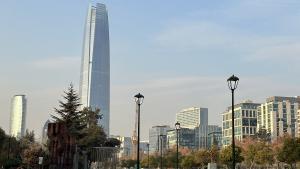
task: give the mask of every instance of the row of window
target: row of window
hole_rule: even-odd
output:
[[[234,112],[234,117],[236,118],[247,117],[251,117],[256,118],[256,114],[257,115],[255,110],[242,110],[242,117],[240,111],[241,110],[238,110]],[[223,121],[230,120],[232,119],[231,114],[232,113],[226,113],[228,114],[224,114],[223,117]]]

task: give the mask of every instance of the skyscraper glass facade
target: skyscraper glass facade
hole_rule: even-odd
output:
[[[16,95],[12,98],[11,102],[11,106],[10,123],[10,135],[15,137],[19,138],[23,136],[25,132],[26,118],[26,103],[27,101],[25,95]]]
[[[79,94],[81,99],[82,108],[85,107],[90,107],[93,109],[100,109],[103,118],[99,120],[99,125],[101,125],[106,133],[109,134],[110,108],[110,56],[109,37],[108,16],[106,8],[104,4],[97,3],[94,7],[92,4],[89,8],[85,28],[83,50],[81,65],[80,84]]]

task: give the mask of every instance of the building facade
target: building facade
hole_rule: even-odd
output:
[[[108,16],[106,8],[104,4],[97,3],[94,7],[92,4],[89,8],[85,28],[83,50],[81,65],[80,82],[79,95],[81,100],[82,107],[90,107],[93,109],[100,109],[103,118],[99,120],[99,124],[103,127],[107,135],[109,135],[110,108],[110,54],[109,37]]]
[[[120,145],[119,158],[127,158],[131,157],[132,153],[132,142],[131,137],[117,136],[112,135],[109,137],[118,139],[121,143]]]
[[[196,134],[197,142],[196,142],[198,150],[199,149],[207,149],[211,148],[212,145],[217,145],[215,146],[221,147],[222,143],[221,140],[222,136],[221,138],[220,136],[222,132],[222,128],[216,125],[209,125],[203,126],[205,125],[201,125],[194,130],[196,130]]]
[[[196,140],[195,129],[185,128],[181,128],[178,132],[178,144],[181,148],[185,147],[183,148],[193,149],[191,150],[196,149]],[[177,143],[177,133],[176,129],[172,129],[172,130],[167,131],[167,147],[168,149],[172,149],[176,147]]]
[[[19,138],[23,136],[24,136],[25,132],[26,124],[26,120],[27,100],[25,95],[14,95],[11,101],[11,106],[10,123],[10,127],[9,132],[11,136]]]
[[[200,125],[208,125],[208,109],[206,108],[191,107],[191,108],[184,109],[177,113],[176,116],[176,121],[179,122],[182,128],[194,128],[199,126]]]
[[[171,130],[170,126],[166,125],[162,125],[160,126],[153,126],[149,131],[149,147],[150,153],[160,152],[162,146],[162,148],[163,152],[167,147],[167,131]]]
[[[252,136],[256,134],[257,126],[257,107],[261,105],[257,103],[253,103],[250,101],[245,101],[247,102],[240,103],[234,106],[234,111],[235,135],[235,139],[242,141],[243,139],[244,138],[248,136]],[[233,108],[229,107],[228,108],[223,114],[222,112],[222,146],[226,146],[231,145],[232,139],[232,109]]]
[[[266,99],[266,102],[260,105],[257,110],[258,110],[257,115],[258,115],[257,119],[257,123],[258,129],[264,129],[269,133],[271,134],[271,139],[273,140],[280,136],[282,136],[286,133],[287,133],[293,137],[297,136],[297,113],[299,105],[299,97],[288,97],[274,96]]]

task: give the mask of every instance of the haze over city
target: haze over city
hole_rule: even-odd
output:
[[[212,2],[196,1],[160,1],[156,0],[151,2],[129,1],[100,1],[106,4],[109,16],[111,72],[110,126],[111,134],[131,136],[134,127],[135,105],[133,96],[139,92],[143,93],[145,99],[141,109],[142,133],[142,139],[148,139],[148,131],[151,126],[164,124],[173,125],[175,121],[175,114],[184,108],[194,106],[208,107],[209,123],[221,125],[221,115],[231,103],[231,98],[226,81],[228,77],[234,73],[240,77],[239,87],[236,91],[236,102],[250,99],[255,102],[263,102],[267,97],[276,95],[283,96],[294,96],[299,95],[299,71],[300,35],[299,12],[300,2],[292,0],[282,1],[273,1],[267,0]],[[27,119],[27,128],[36,132],[39,138],[43,124],[54,112],[53,108],[58,106],[58,101],[70,83],[74,84],[77,91],[79,86],[80,64],[82,53],[84,26],[89,1],[52,1],[42,2],[34,0],[30,1],[5,1],[0,4],[0,20],[1,24],[0,33],[0,55],[1,59],[0,68],[1,84],[0,93],[0,126],[7,131],[9,127],[10,100],[14,94],[26,94],[28,100]]]

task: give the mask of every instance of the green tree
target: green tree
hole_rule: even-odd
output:
[[[271,142],[271,135],[266,129],[260,128],[257,133],[256,133],[254,137],[259,140],[262,141],[267,142]]]
[[[196,166],[201,168],[207,165],[210,161],[210,155],[208,151],[203,149],[204,150],[199,150],[193,154],[194,158],[194,163],[195,161]]]
[[[232,146],[229,146],[225,147],[225,148],[221,150],[220,155],[220,162],[225,165],[226,165],[229,169],[232,164]],[[241,156],[241,152],[242,152],[240,147],[235,146],[235,159],[236,163],[242,162],[243,161],[243,157]]]
[[[6,135],[4,130],[0,127],[0,153],[2,149],[2,147],[6,138]]]
[[[35,142],[35,136],[34,131],[30,131],[26,130],[25,135],[22,137],[21,137],[19,141],[21,150],[22,151],[27,148],[32,144]]]
[[[274,158],[274,154],[272,150],[271,146],[265,143],[261,143],[258,147],[260,147],[257,151],[257,153],[255,157],[255,162],[260,165],[271,165],[273,164],[275,159]]]
[[[188,156],[184,156],[181,161],[181,167],[184,169],[191,169],[191,168],[196,166],[196,164],[194,160],[194,157],[191,155],[186,155]]]
[[[210,162],[215,163],[219,162],[218,161],[219,151],[217,145],[213,145],[209,150],[208,153],[209,151],[210,158]]]
[[[122,161],[121,159],[120,165],[121,167],[130,168],[135,166],[136,164],[136,160],[128,159],[123,159]]]
[[[77,139],[75,140],[77,140],[82,137],[82,129],[86,127],[86,125],[83,121],[83,116],[82,112],[78,110],[80,105],[79,101],[80,99],[74,88],[72,84],[71,83],[67,91],[65,91],[63,97],[66,101],[59,101],[59,107],[61,108],[55,108],[55,111],[57,115],[51,115],[53,119],[57,122],[64,123],[67,127],[71,135]]]
[[[289,164],[291,168],[296,168],[295,163],[300,160],[300,139],[290,138],[292,137],[287,137],[285,138],[284,139],[283,145],[279,150],[277,155],[277,159],[281,162],[283,162]]]
[[[177,157],[177,151],[176,153],[175,149],[173,149],[169,151],[165,154],[165,162],[164,162],[166,166],[167,167],[171,168],[175,168],[176,167]],[[181,157],[180,151],[179,154],[179,161]],[[179,163],[180,165],[180,162]]]
[[[120,140],[119,140],[115,138],[109,138],[105,141],[104,146],[109,147],[119,147],[121,143]]]
[[[37,143],[31,143],[30,146],[25,149],[22,154],[22,161],[24,165],[24,167],[31,168],[36,168],[40,167],[38,165],[39,157],[47,158],[46,157],[46,152],[43,150],[41,145]]]
[[[82,137],[78,140],[80,146],[84,148],[89,147],[98,147],[102,146],[107,142],[106,137],[106,135],[102,127],[97,125],[97,123],[100,117],[101,117],[99,114],[99,109],[98,109],[94,111],[90,108],[85,108],[81,111],[82,117],[82,121],[81,123],[85,126],[81,131],[81,135]]]

